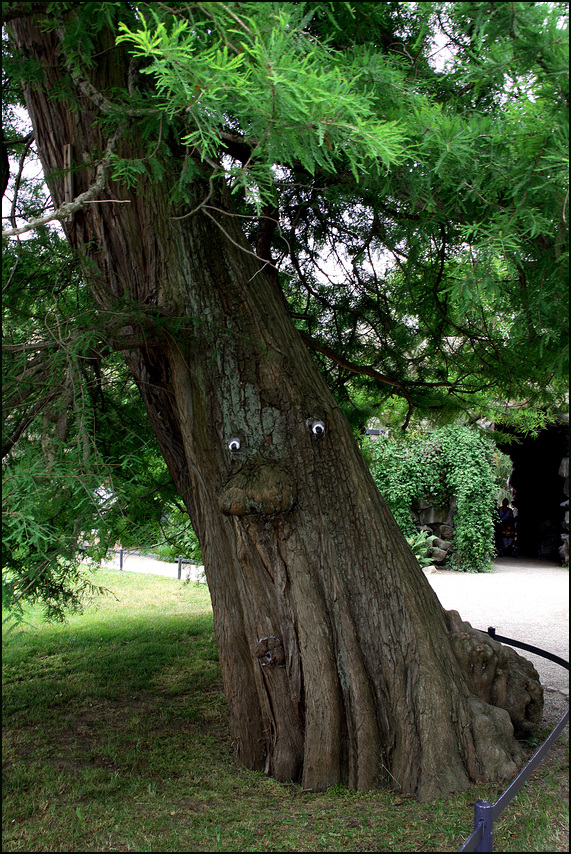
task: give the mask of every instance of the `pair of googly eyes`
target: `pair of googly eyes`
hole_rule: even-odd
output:
[[[307,428],[317,440],[321,438],[325,435],[325,424],[321,419],[309,418],[306,422]],[[239,437],[235,436],[228,439],[228,449],[233,453],[238,453],[242,448],[242,441]]]

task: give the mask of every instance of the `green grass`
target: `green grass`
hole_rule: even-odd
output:
[[[207,587],[156,576],[100,571],[97,580],[115,594],[99,598],[81,615],[72,616],[65,625],[45,625],[36,611],[29,611],[26,631],[5,637],[3,661],[3,851],[456,851],[472,828],[473,802],[480,798],[495,800],[502,789],[480,786],[459,797],[426,805],[387,791],[357,793],[335,788],[323,794],[306,793],[297,784],[281,785],[259,773],[239,768],[233,760]],[[494,827],[494,851],[567,851],[568,751],[564,737]]]

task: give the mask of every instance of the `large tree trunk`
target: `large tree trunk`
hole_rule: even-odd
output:
[[[124,338],[125,356],[142,394],[157,440],[201,542],[235,750],[239,762],[315,790],[339,783],[362,790],[384,784],[427,799],[463,788],[477,778],[496,780],[513,774],[521,757],[508,712],[481,700],[468,676],[472,659],[458,654],[457,632],[435,596],[375,486],[345,420],[290,319],[279,292],[246,241],[223,192],[209,200],[220,210],[202,209],[185,219],[173,219],[167,180],[155,185],[143,176],[135,192],[109,182],[103,198],[128,200],[129,204],[90,204],[65,226],[69,241],[90,260],[92,288],[102,308],[116,312],[115,339]],[[53,174],[63,167],[63,145],[73,145],[75,196],[89,187],[94,171],[80,166],[92,151],[104,149],[94,105],[75,84],[79,111],[46,97],[65,73],[58,62],[58,34],[40,32],[28,18],[11,22],[15,42],[45,63],[45,86],[25,90],[45,172],[56,204],[63,200],[63,179]],[[100,67],[92,80],[100,91],[126,82],[127,66],[123,52],[113,49],[108,67]],[[125,156],[140,156],[132,134],[122,145]],[[208,183],[195,183],[197,206],[209,193]],[[137,303],[140,317],[124,301]]]

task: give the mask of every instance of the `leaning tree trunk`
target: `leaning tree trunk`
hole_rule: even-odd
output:
[[[337,783],[363,790],[385,784],[426,799],[464,788],[475,779],[497,780],[513,774],[521,757],[506,701],[509,670],[495,646],[444,612],[374,484],[349,427],[291,321],[282,298],[260,260],[254,256],[222,191],[213,205],[181,220],[172,216],[168,181],[153,183],[143,176],[135,190],[108,182],[103,198],[130,202],[89,204],[64,226],[70,243],[90,261],[90,281],[99,304],[112,312],[122,302],[114,333],[137,383],[162,452],[200,540],[213,607],[215,629],[235,751],[239,762],[315,790]],[[11,22],[14,41],[45,63],[45,86],[25,89],[42,161],[56,206],[63,201],[63,149],[72,144],[75,197],[93,182],[94,170],[81,165],[104,147],[97,124],[98,113],[84,83],[74,81],[77,110],[47,96],[66,74],[60,59],[57,33],[42,33],[28,18]],[[128,68],[124,54],[115,48],[91,79],[99,92],[125,83]],[[532,671],[524,671],[523,683],[531,676],[529,691],[516,691],[524,720],[542,706]],[[141,156],[132,133],[122,143],[123,156]],[[206,198],[210,188],[197,181],[194,207]],[[485,670],[486,679],[474,679],[474,661]]]

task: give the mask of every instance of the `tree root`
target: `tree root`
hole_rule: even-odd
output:
[[[473,628],[470,623],[463,621],[457,611],[451,610],[445,612],[453,651],[464,672],[471,692],[486,703],[504,709],[509,713],[516,737],[522,737],[535,729],[542,719],[544,701],[543,690],[538,674],[531,662],[518,654],[511,648],[500,644],[485,633]]]

